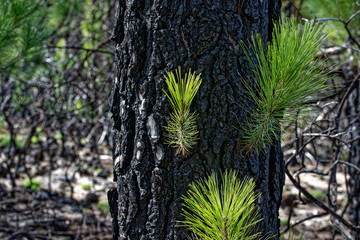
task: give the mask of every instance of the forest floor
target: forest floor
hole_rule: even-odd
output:
[[[49,184],[49,174],[41,169],[34,170],[33,179],[42,185],[35,191],[28,187],[24,187],[26,174],[21,174],[16,182],[17,186],[12,194],[11,181],[7,178],[0,178],[0,239],[98,239],[112,239],[112,233],[111,220],[107,200],[107,191],[114,186],[112,172],[112,159],[110,155],[102,154],[95,159],[87,154],[82,155],[88,155],[88,159],[83,159],[83,166],[72,165],[67,168],[61,168],[51,171],[51,184]],[[36,165],[31,168],[41,168],[41,165]],[[90,164],[95,161],[97,164]]]
[[[333,231],[330,216],[329,214],[325,214],[325,211],[309,201],[304,195],[299,195],[299,191],[294,186],[286,175],[286,181],[283,190],[282,205],[281,203],[280,214],[281,230],[283,231],[288,228],[291,230],[284,234],[285,239],[289,239],[289,233],[295,233],[299,236],[303,235],[304,239],[311,240],[317,240],[344,239],[339,233],[333,239]],[[329,176],[321,176],[309,173],[301,175],[301,184],[311,194],[319,200],[325,203],[328,203],[328,192]],[[340,213],[345,206],[347,202],[345,191],[346,191],[345,175],[341,172],[337,172],[336,177],[338,189],[336,202],[339,207],[337,212]],[[323,215],[305,221],[299,224],[302,220],[317,215]],[[289,216],[291,215],[290,226],[289,223]],[[329,168],[326,166],[322,166],[322,168]]]
[[[111,220],[107,202],[107,190],[115,186],[112,180],[112,163],[111,156],[104,154],[97,159],[102,166],[101,171],[88,165],[80,171],[78,167],[68,168],[66,173],[63,168],[53,170],[50,177],[51,181],[49,186],[49,174],[34,176],[34,179],[42,184],[36,191],[24,186],[25,174],[18,179],[15,191],[11,195],[11,181],[5,178],[0,178],[0,239],[104,239],[111,239]],[[301,201],[297,190],[287,178],[284,189],[282,206],[280,210],[281,227],[283,231],[288,225],[289,214],[292,210],[290,223],[293,224],[300,220],[323,211],[310,203],[305,204]],[[304,235],[304,239],[332,239],[330,217],[328,214],[322,217],[314,218],[297,225],[291,229]],[[309,174],[303,174],[300,182],[315,196],[322,201],[327,202],[328,177]],[[343,198],[345,189],[344,175],[338,173],[337,178],[339,189],[337,201],[339,205],[345,205],[347,200]],[[66,174],[73,177],[66,182]],[[287,232],[284,239],[289,239]],[[341,236],[334,239],[342,239]]]

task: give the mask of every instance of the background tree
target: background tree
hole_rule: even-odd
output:
[[[244,94],[241,78],[248,79],[251,75],[249,64],[238,44],[241,40],[247,41],[254,32],[258,32],[266,42],[271,35],[272,21],[280,18],[280,1],[184,1],[119,1],[118,14],[113,36],[117,69],[112,108],[115,132],[114,145],[114,179],[117,183],[117,190],[110,190],[108,194],[113,220],[114,237],[119,236],[123,239],[187,239],[186,230],[175,226],[180,218],[182,198],[192,181],[204,177],[212,170],[219,172],[229,168],[238,170],[240,178],[247,176],[255,178],[257,189],[262,194],[258,201],[263,219],[260,229],[265,233],[277,234],[279,225],[278,214],[284,178],[282,154],[279,142],[274,142],[273,146],[268,146],[259,154],[245,155],[241,153],[239,143],[241,132],[234,130],[245,118],[250,107],[241,100]],[[198,115],[199,140],[189,157],[175,156],[176,150],[164,144],[164,127],[169,120],[171,108],[162,89],[166,89],[164,73],[175,70],[179,65],[186,71],[190,68],[202,74],[203,82],[192,104]]]

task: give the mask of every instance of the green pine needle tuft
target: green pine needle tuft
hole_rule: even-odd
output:
[[[220,187],[215,172],[207,180],[201,180],[191,184],[186,196],[183,197],[184,203],[183,215],[186,219],[179,222],[197,235],[198,239],[203,240],[224,240],[257,239],[261,234],[253,231],[257,223],[262,220],[257,217],[260,210],[255,207],[255,202],[259,195],[254,193],[255,183],[252,179],[239,180],[235,171],[225,172],[222,178],[222,183]]]
[[[256,106],[256,110],[250,113],[250,118],[246,120],[242,129],[243,135],[242,142],[242,147],[248,154],[255,149],[257,153],[265,147],[263,146],[272,144],[273,140],[278,138],[281,128],[281,123],[286,120],[293,120],[299,110],[305,108],[308,102],[314,101],[316,96],[327,88],[326,83],[329,78],[330,71],[324,68],[324,60],[315,58],[316,54],[320,51],[320,47],[326,36],[322,34],[322,25],[311,23],[306,23],[303,25],[296,24],[294,20],[286,19],[283,24],[275,24],[272,36],[272,40],[270,44],[264,46],[259,35],[251,39],[251,46],[249,49],[242,41],[241,45],[250,63],[256,80],[252,87],[247,82],[243,82],[249,98],[244,101],[250,101]],[[250,56],[251,51],[255,53],[255,59]]]
[[[167,133],[166,135],[167,139],[166,143],[178,148],[176,154],[180,154],[185,157],[190,151],[193,145],[195,145],[198,138],[198,133],[196,125],[197,114],[190,112],[190,106],[200,86],[202,81],[200,77],[201,74],[197,75],[190,70],[182,79],[181,73],[181,69],[180,67],[175,71],[176,77],[173,72],[167,72],[167,77],[165,74],[166,83],[169,90],[169,94],[163,89],[164,92],[169,100],[174,112],[170,114],[170,121],[166,127]]]

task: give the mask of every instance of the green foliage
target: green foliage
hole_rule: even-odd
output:
[[[11,142],[11,138],[10,134],[4,134],[0,133],[0,146],[3,147],[10,146]],[[21,135],[19,135],[15,137],[15,145],[19,148],[23,148],[25,144],[25,140],[23,136]]]
[[[308,192],[317,199],[322,201],[326,201],[327,197],[327,196],[326,192],[320,190],[314,189],[309,189]]]
[[[5,146],[9,146],[11,142],[11,136],[7,134],[0,134],[0,146],[5,147]]]
[[[40,136],[34,135],[33,135],[30,140],[32,144],[33,142],[35,144],[40,142],[41,140]]]
[[[344,20],[347,21],[351,15],[360,9],[355,0],[307,0],[303,1],[301,11],[303,15],[310,19],[319,18],[336,18],[340,17]],[[334,44],[343,44],[343,43],[347,36],[347,32],[345,28],[343,23],[336,21],[327,21],[324,26],[324,30],[329,36],[329,40]],[[360,37],[360,32],[358,31],[358,27],[360,23],[360,14],[349,23],[349,29],[352,34],[357,37]]]
[[[259,211],[255,206],[255,202],[259,195],[254,193],[255,183],[252,179],[239,180],[235,171],[225,172],[222,178],[222,183],[219,189],[219,183],[215,173],[205,180],[201,180],[191,184],[186,197],[183,197],[184,203],[183,215],[186,219],[180,222],[196,234],[199,239],[204,240],[222,240],[255,239],[260,237],[260,233],[253,233],[256,224],[262,220],[257,218]]]
[[[169,90],[169,94],[163,89],[170,102],[174,112],[170,114],[170,121],[165,128],[167,131],[166,138],[167,136],[167,143],[177,148],[176,154],[181,154],[185,156],[189,153],[192,146],[196,144],[197,137],[198,133],[196,125],[197,114],[190,112],[190,106],[200,86],[202,81],[200,77],[202,74],[196,75],[194,71],[192,74],[191,69],[182,79],[181,72],[180,66],[176,72],[176,78],[173,72],[167,72],[167,76],[165,76],[167,86]]]
[[[97,205],[96,205],[98,209],[99,209],[105,213],[108,213],[106,214],[110,213],[110,211],[109,204],[107,203],[97,203]]]
[[[291,240],[301,240],[305,239],[303,233],[299,235],[299,233],[294,230],[290,228],[290,229],[287,234],[287,237],[286,234],[282,234],[280,237],[280,240],[286,240],[284,239]]]
[[[80,141],[81,144],[84,145],[86,144],[87,140],[86,138],[81,138]]]
[[[96,46],[101,39],[101,34],[93,34],[95,31],[95,33],[101,31],[102,26],[101,23],[101,18],[103,17],[101,13],[98,8],[100,7],[107,8],[106,4],[100,5],[102,6],[96,5],[94,5],[92,0],[85,0],[84,3],[84,7],[90,10],[84,12],[84,18],[81,22],[80,26],[82,35],[85,37],[85,41],[83,43],[83,47],[86,48],[92,48]],[[85,56],[86,52],[81,53]],[[92,25],[88,23],[93,22]]]
[[[81,101],[79,98],[75,103],[75,108],[78,110],[80,110],[82,107],[83,106]]]
[[[43,41],[47,38],[48,33],[44,27],[43,20],[44,16],[44,3],[40,0],[5,0],[0,2],[0,70],[4,71],[6,69],[10,68],[22,58],[26,57],[29,52],[33,52],[42,47]]]
[[[286,19],[283,24],[275,24],[271,43],[265,46],[262,42],[260,36],[252,37],[252,45],[249,50],[243,42],[242,47],[246,54],[247,58],[251,64],[256,80],[252,86],[248,83],[244,81],[245,88],[250,98],[244,101],[249,101],[256,106],[256,110],[249,112],[251,116],[245,123],[242,129],[243,133],[242,146],[248,153],[255,149],[258,153],[265,145],[272,144],[273,140],[277,138],[281,129],[281,122],[291,120],[296,116],[299,109],[304,109],[310,101],[314,101],[315,97],[326,88],[326,83],[328,78],[329,70],[323,68],[324,60],[315,58],[325,37],[322,33],[322,25],[310,23],[306,23],[302,26],[297,24],[292,20]],[[251,51],[255,52],[256,61],[250,55]]]
[[[60,133],[58,133],[54,135],[54,138],[57,140],[62,140],[63,139],[63,135]]]
[[[87,191],[91,189],[91,185],[89,184],[82,184],[80,185],[83,190]]]
[[[36,127],[35,132],[39,134],[43,131],[42,127]]]
[[[5,127],[5,123],[4,125],[5,119],[4,114],[3,116],[0,112],[0,133],[2,133]]]
[[[110,34],[106,26],[110,22],[108,17],[114,3],[104,1],[50,0],[0,0],[0,88],[5,91],[0,102],[4,102],[3,107],[9,119],[15,126],[15,135],[24,134],[19,128],[26,129],[32,124],[31,117],[22,120],[24,112],[30,111],[33,115],[40,108],[44,111],[44,115],[58,117],[69,112],[85,125],[89,126],[88,122],[98,122],[107,110],[99,99],[108,97],[111,83],[108,73],[111,69],[106,62],[112,61],[112,55],[96,52],[107,48]],[[43,136],[51,136],[51,132],[56,132],[63,126],[57,125],[49,126],[50,122],[41,125],[46,128],[45,133],[34,136],[30,139],[33,144],[41,141]],[[7,146],[11,143],[9,137],[1,137],[0,142]],[[85,127],[78,137],[88,136],[88,128]],[[93,52],[81,49],[86,44],[92,44],[86,48],[95,48]],[[0,116],[0,128],[8,126]],[[4,129],[0,134],[8,135],[8,130]],[[55,139],[62,140],[62,135],[55,135]],[[11,97],[8,101],[4,101],[8,93]],[[87,62],[91,68],[84,67]],[[86,36],[82,29],[86,28]],[[94,104],[93,98],[98,99]],[[73,137],[67,140],[73,141]],[[63,131],[67,133],[67,128]]]
[[[55,29],[60,30],[59,27],[65,19],[70,17],[71,15],[75,15],[79,14],[80,9],[82,6],[82,1],[72,0],[51,0],[51,5],[49,4],[51,6],[49,9],[49,15],[48,13],[49,19],[49,26],[51,29]]]
[[[41,182],[38,181],[33,178],[26,178],[24,181],[24,187],[28,187],[32,189],[33,191],[37,191],[41,185]]]
[[[98,175],[104,172],[104,169],[102,168],[96,168],[95,171],[96,174]]]
[[[280,220],[280,226],[287,226],[288,222],[287,220],[281,219]]]
[[[39,143],[41,142],[43,129],[42,127],[36,127],[35,132],[35,134],[31,137],[30,142],[34,144]]]

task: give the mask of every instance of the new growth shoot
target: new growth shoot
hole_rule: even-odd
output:
[[[255,204],[259,194],[255,193],[255,180],[246,178],[242,181],[238,178],[236,171],[227,171],[222,175],[221,186],[215,172],[206,179],[195,182],[191,184],[186,196],[183,197],[184,202],[183,215],[186,219],[180,222],[195,234],[198,240],[241,240],[260,239],[261,233],[256,231],[256,226],[262,219],[258,218],[259,210]]]
[[[264,45],[259,34],[251,38],[251,46],[249,49],[242,41],[241,45],[251,65],[255,80],[252,85],[244,81],[244,85],[248,96],[247,102],[252,102],[256,108],[254,111],[250,111],[250,117],[247,119],[242,128],[243,135],[242,142],[242,147],[248,154],[254,150],[258,152],[262,150],[264,146],[272,144],[274,139],[277,139],[281,130],[281,122],[288,120],[292,120],[298,111],[305,108],[309,102],[315,100],[323,90],[327,88],[326,82],[329,78],[331,70],[324,68],[324,59],[316,58],[316,54],[320,51],[320,47],[323,43],[326,36],[322,34],[322,25],[317,24],[310,22],[302,25],[298,24],[293,20],[286,19],[282,24],[276,22],[273,30],[271,43]],[[255,58],[251,57],[251,52],[254,52]]]
[[[190,106],[199,88],[202,81],[200,78],[201,74],[197,75],[190,69],[183,79],[181,75],[181,69],[180,67],[174,72],[169,72],[164,76],[168,87],[169,93],[162,89],[168,98],[173,110],[173,111],[170,115],[170,121],[165,128],[167,131],[166,135],[167,139],[166,143],[171,145],[177,148],[176,154],[180,154],[185,157],[190,151],[198,138],[198,133],[196,123],[197,116],[194,112],[190,112]]]

